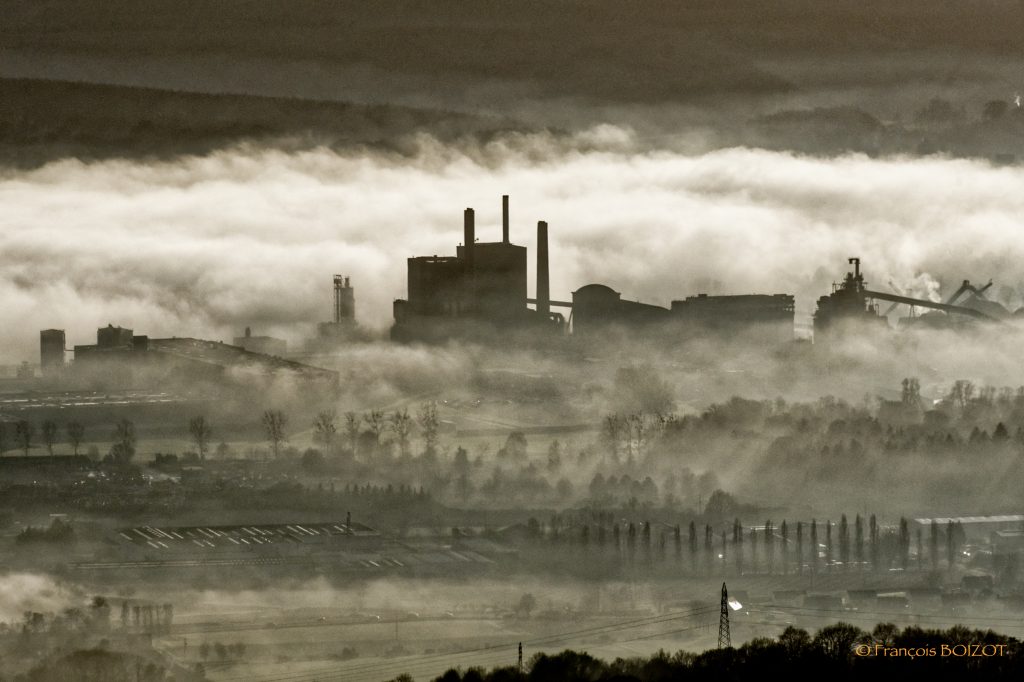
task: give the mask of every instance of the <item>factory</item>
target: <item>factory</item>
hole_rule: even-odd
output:
[[[96,345],[75,345],[73,364],[65,374],[70,384],[86,387],[120,388],[152,386],[210,384],[225,385],[264,385],[268,382],[280,379],[294,381],[306,386],[335,390],[338,385],[338,373],[264,353],[248,350],[242,346],[191,338],[173,338],[153,339],[143,335],[135,335],[132,329],[111,325],[98,329]],[[50,337],[41,335],[41,357],[45,359],[52,350]]]
[[[673,342],[701,337],[747,339],[775,344],[792,341],[794,332],[794,296],[786,294],[756,294],[715,296],[700,294],[671,302],[670,308],[621,299],[621,294],[602,284],[589,284],[573,292],[572,331],[574,337],[581,339],[601,338],[616,332],[644,330],[650,335],[660,335]]]
[[[527,298],[527,248],[510,243],[509,198],[505,195],[502,202],[502,242],[477,242],[474,209],[464,210],[464,239],[454,256],[421,256],[408,258],[408,299],[394,301],[394,324],[391,335],[394,340],[436,342],[454,338],[484,339],[497,333],[506,343],[510,334],[547,338],[569,334],[575,340],[608,340],[609,333],[641,331],[675,341],[682,337],[751,335],[759,340],[782,343],[793,339],[794,297],[789,294],[716,296],[701,294],[672,302],[671,308],[623,299],[620,293],[602,283],[587,284],[572,293],[572,302],[552,300],[550,292],[547,222],[537,223],[537,276],[535,298]],[[552,308],[571,310],[569,320]]]
[[[1024,309],[1012,313],[999,303],[986,299],[984,294],[991,286],[991,282],[980,288],[965,280],[957,291],[944,302],[918,298],[900,294],[869,290],[860,267],[862,261],[857,256],[847,259],[853,268],[841,282],[833,283],[831,293],[819,298],[814,316],[814,336],[816,344],[827,344],[841,338],[848,333],[862,334],[866,331],[889,329],[888,317],[901,306],[909,307],[909,314],[898,319],[898,328],[921,327],[932,329],[963,329],[979,322],[999,323],[1005,320],[1023,315]],[[884,310],[880,309],[879,300],[891,304]],[[918,308],[926,309],[926,313],[918,314]]]
[[[489,339],[508,339],[510,335],[528,338],[545,338],[563,334],[566,326],[563,314],[550,312],[554,305],[568,306],[550,299],[548,263],[548,224],[543,221],[537,222],[537,275],[535,299],[529,300],[527,290],[527,248],[510,243],[509,204],[507,194],[502,205],[502,240],[498,242],[477,242],[474,208],[465,208],[463,219],[464,241],[457,248],[455,256],[421,256],[408,258],[408,298],[394,301],[394,325],[391,331],[392,339],[405,342],[414,341],[439,342],[454,338]]]
[[[671,301],[669,307],[629,299],[605,283],[588,283],[572,292],[570,301],[553,300],[550,289],[548,223],[540,220],[536,225],[536,280],[532,299],[528,290],[527,247],[511,243],[508,194],[502,197],[501,241],[478,241],[475,209],[467,207],[463,213],[463,240],[452,255],[413,256],[407,259],[407,298],[394,300],[390,339],[400,342],[441,343],[455,339],[529,346],[557,344],[562,347],[637,342],[673,344],[701,339],[737,341],[772,347],[795,340],[795,298],[790,293],[695,294]],[[285,340],[253,333],[249,327],[230,344],[193,339],[152,339],[111,324],[97,331],[97,344],[73,346],[73,365],[67,366],[65,330],[49,329],[40,331],[40,367],[43,378],[126,387],[139,384],[140,368],[162,380],[189,375],[211,378],[230,376],[290,376],[323,384],[337,384],[338,373],[284,359],[289,350]],[[857,257],[847,259],[852,268],[830,293],[819,298],[813,317],[814,341],[825,346],[847,333],[866,334],[891,329],[890,318],[903,305],[910,311],[896,320],[896,328],[965,329],[979,322],[1000,322],[1024,315],[1024,309],[1013,312],[985,296],[993,282],[977,288],[967,280],[943,302],[905,295],[868,289]],[[317,335],[306,344],[303,360],[334,352],[344,344],[372,340],[372,336],[356,324],[355,293],[348,275],[333,275],[333,319],[317,324]]]

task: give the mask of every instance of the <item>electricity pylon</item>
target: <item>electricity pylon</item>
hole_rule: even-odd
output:
[[[721,594],[721,602],[720,617],[718,639],[718,648],[731,648],[731,640],[729,618],[729,608],[727,588],[725,583],[723,582]]]

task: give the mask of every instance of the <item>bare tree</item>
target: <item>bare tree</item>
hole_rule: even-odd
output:
[[[379,448],[382,435],[386,425],[385,414],[382,410],[372,410],[368,413],[364,414],[363,419],[367,423],[370,432],[374,438],[374,447],[375,453]]]
[[[46,447],[49,456],[53,456],[53,447],[56,441],[58,429],[57,424],[51,420],[45,420],[42,424],[41,430],[43,442]]]
[[[345,426],[346,436],[349,443],[349,447],[353,457],[355,456],[358,443],[358,439],[360,431],[360,418],[355,412],[347,412],[345,415]]]
[[[334,411],[321,411],[315,417],[313,421],[314,434],[313,437],[314,441],[322,445],[327,452],[333,454],[334,444],[337,433],[337,425],[336,427],[337,416]]]
[[[622,434],[624,426],[624,421],[617,413],[606,416],[603,424],[602,435],[604,441],[608,446],[612,462],[616,464],[619,460],[619,448],[622,438]]]
[[[74,455],[78,456],[80,447],[84,439],[85,429],[81,422],[74,421],[67,423],[66,428],[68,439],[73,448]]]
[[[270,442],[275,458],[279,458],[281,446],[286,440],[286,434],[287,418],[283,412],[279,410],[266,410],[263,414],[262,419],[262,423],[266,435],[266,439]]]
[[[195,446],[199,455],[200,459],[205,459],[212,433],[212,427],[204,416],[197,416],[190,419],[188,427],[191,439]]]
[[[947,398],[957,407],[962,410],[965,409],[972,399],[974,394],[975,386],[971,381],[965,380],[956,380]]]
[[[400,453],[403,457],[408,456],[410,435],[413,425],[413,421],[409,414],[407,408],[400,411],[395,411],[391,418],[391,426],[396,436],[399,445]]]
[[[417,416],[417,421],[422,431],[424,440],[426,453],[435,453],[438,440],[439,424],[436,403],[432,401],[422,405]]]
[[[639,460],[642,456],[644,447],[646,443],[646,416],[642,413],[631,414],[627,419],[627,425],[629,436],[629,440],[630,454],[635,456]]]
[[[15,441],[24,452],[25,456],[28,456],[32,441],[35,433],[35,429],[33,424],[25,420],[19,420],[15,425]]]
[[[135,455],[137,441],[134,424],[130,420],[122,419],[115,426],[114,439],[114,443],[111,448],[110,454],[113,460],[120,464],[128,464]]]

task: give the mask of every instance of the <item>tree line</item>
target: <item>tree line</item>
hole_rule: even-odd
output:
[[[907,518],[901,518],[895,527],[882,527],[874,514],[866,518],[857,513],[852,523],[843,514],[838,523],[817,520],[775,523],[770,519],[757,526],[744,525],[737,517],[730,525],[699,524],[692,519],[687,526],[660,524],[656,531],[650,521],[641,522],[614,520],[612,513],[596,513],[596,520],[570,523],[557,513],[545,526],[532,517],[527,524],[527,536],[531,541],[574,548],[579,551],[593,551],[635,565],[650,565],[672,561],[687,566],[694,574],[813,574],[821,572],[882,571],[891,568],[924,571],[953,570],[966,539],[962,524],[951,520],[943,525],[933,519],[926,530],[920,525],[913,532]]]
[[[891,623],[880,623],[869,632],[842,622],[824,627],[813,634],[790,625],[776,638],[757,637],[737,647],[710,649],[701,653],[660,651],[649,657],[618,658],[608,663],[581,651],[568,650],[555,654],[536,653],[521,670],[516,664],[486,670],[481,668],[450,669],[433,682],[674,682],[678,680],[718,682],[725,680],[853,680],[857,679],[888,680],[922,679],[939,681],[976,679],[993,680],[1019,680],[1024,672],[1024,651],[1015,637],[957,626],[947,629],[924,629],[914,626],[902,629]],[[410,675],[401,675],[392,682],[411,682]]]

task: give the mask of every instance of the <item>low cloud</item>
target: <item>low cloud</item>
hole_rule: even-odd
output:
[[[92,343],[95,328],[109,322],[133,327],[142,333],[228,339],[246,327],[299,340],[330,315],[331,274],[352,276],[360,321],[379,330],[389,325],[392,299],[405,296],[405,259],[411,255],[450,254],[461,239],[461,210],[468,205],[477,208],[477,236],[483,241],[500,238],[500,194],[512,194],[512,240],[533,249],[538,218],[551,224],[552,295],[563,300],[589,281],[607,283],[626,297],[661,304],[696,293],[794,293],[800,318],[806,323],[816,300],[845,272],[847,256],[860,256],[871,287],[947,297],[963,279],[997,282],[992,292],[1012,308],[1021,305],[1024,246],[1016,236],[1024,205],[1022,169],[940,157],[875,159],[857,155],[826,159],[738,147],[699,155],[634,151],[631,130],[606,126],[574,136],[510,135],[485,144],[445,146],[423,136],[412,158],[371,151],[239,147],[204,156],[161,162],[61,160],[31,171],[5,171],[0,177],[0,291],[7,322],[0,331],[0,354],[9,361],[35,358],[38,328],[66,328],[70,343]]]

